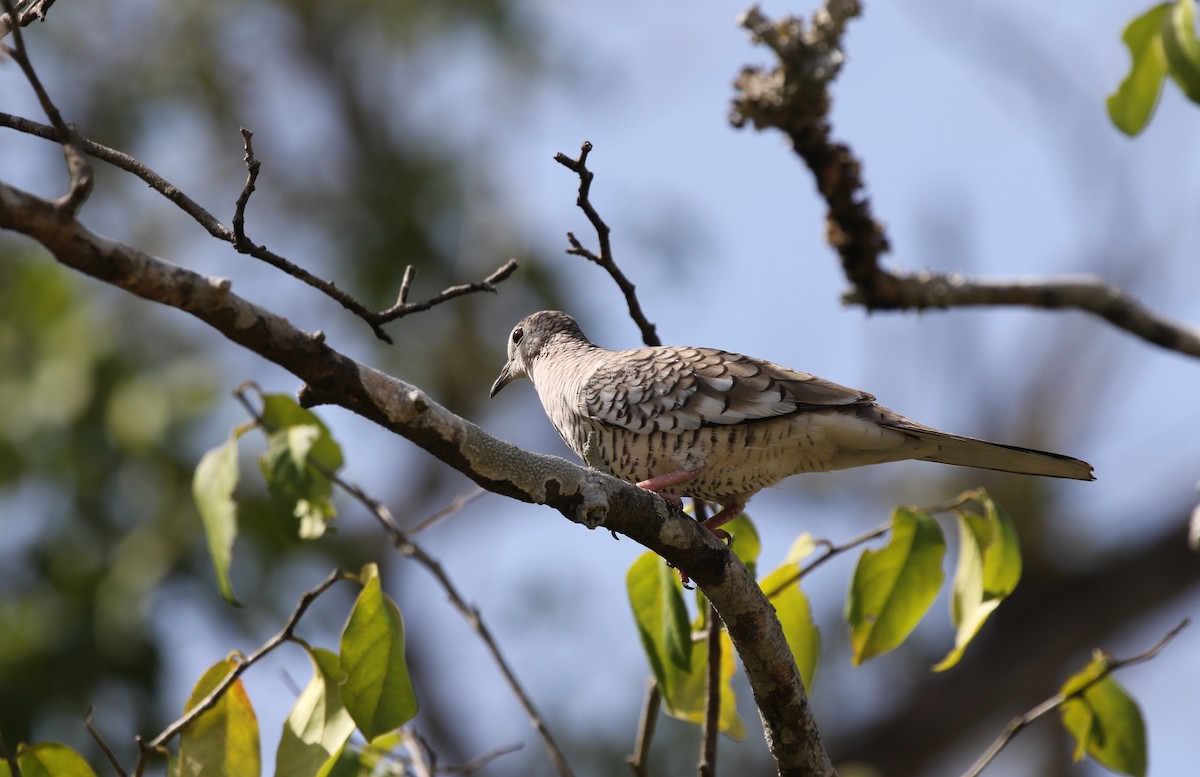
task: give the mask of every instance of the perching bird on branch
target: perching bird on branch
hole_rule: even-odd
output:
[[[490,391],[492,397],[515,378],[530,377],[549,418],[568,446],[590,465],[606,467],[610,474],[669,497],[694,497],[720,504],[723,509],[704,523],[712,530],[738,515],[752,495],[794,474],[826,471],[910,459],[1024,474],[1092,481],[1092,465],[1071,457],[948,434],[917,423],[876,404],[874,396],[760,359],[714,349],[686,347],[646,347],[615,352],[590,343],[573,318],[559,311],[541,311],[521,319],[509,336],[506,362]]]

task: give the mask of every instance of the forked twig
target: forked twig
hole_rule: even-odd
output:
[[[594,175],[586,166],[587,158],[593,147],[589,141],[583,141],[579,158],[573,159],[560,152],[555,155],[555,160],[579,176],[577,204],[583,211],[597,233],[600,251],[598,255],[584,247],[572,232],[566,233],[571,247],[565,252],[583,257],[604,268],[618,285],[625,297],[630,315],[641,331],[644,343],[648,346],[658,346],[662,344],[657,334],[655,325],[648,320],[642,310],[636,294],[636,289],[616,264],[611,251],[610,230],[590,201],[590,189]]]

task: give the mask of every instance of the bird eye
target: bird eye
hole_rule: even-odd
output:
[[[512,342],[514,345],[520,343],[523,337],[523,328],[518,327],[513,330],[511,337]]]

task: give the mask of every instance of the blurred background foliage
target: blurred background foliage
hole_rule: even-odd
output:
[[[911,320],[883,317],[828,326],[841,284],[824,246],[806,175],[773,138],[743,135],[738,144],[763,150],[759,166],[734,179],[720,153],[697,161],[663,94],[688,102],[688,74],[706,64],[703,40],[673,49],[651,35],[631,45],[692,58],[648,73],[625,71],[615,49],[580,52],[581,30],[554,37],[540,8],[499,2],[143,0],[63,1],[26,33],[41,74],[66,115],[87,137],[137,156],[228,223],[245,176],[238,126],[251,128],[263,170],[247,215],[249,237],[343,287],[374,308],[392,304],[406,264],[418,268],[412,299],[484,277],[511,255],[523,265],[496,295],[473,295],[389,327],[398,343],[388,348],[332,301],[218,243],[135,178],[102,165],[83,219],[95,229],[202,272],[232,277],[237,291],[330,338],[336,348],[420,386],[456,413],[478,419],[511,322],[540,306],[576,311],[596,341],[636,344],[614,291],[581,262],[564,271],[549,259],[567,227],[591,243],[580,222],[531,223],[511,202],[515,177],[563,176],[552,195],[569,211],[576,182],[548,158],[632,121],[605,101],[624,89],[654,92],[633,119],[646,135],[620,159],[597,160],[611,223],[627,236],[617,258],[651,257],[631,274],[644,290],[707,280],[706,294],[744,300],[750,291],[792,294],[790,306],[721,305],[699,317],[694,294],[648,305],[665,338],[746,350],[878,392],[885,403],[939,427],[1081,455],[1126,489],[1091,498],[1038,480],[902,466],[813,479],[756,499],[770,566],[803,527],[838,539],[882,521],[893,502],[929,503],[982,484],[1021,525],[1027,577],[953,673],[926,671],[945,651],[944,634],[929,635],[870,670],[848,670],[839,618],[848,566],[832,564],[812,593],[826,638],[814,699],[834,755],[911,776],[974,757],[1010,716],[1047,697],[1098,643],[1144,648],[1161,635],[1145,619],[1190,603],[1200,571],[1182,545],[1196,456],[1155,456],[1153,477],[1140,471],[1137,451],[1198,420],[1195,407],[1154,425],[1117,413],[1163,396],[1118,378],[1136,372],[1146,347],[1074,318],[1004,318],[1003,329],[985,329],[975,312]],[[181,317],[60,269],[30,244],[2,237],[0,248],[0,731],[6,743],[56,738],[97,755],[79,725],[89,704],[108,740],[128,749],[133,733],[152,734],[177,715],[197,672],[228,650],[259,645],[328,567],[378,561],[409,622],[409,653],[423,706],[417,724],[446,763],[461,762],[527,733],[504,689],[475,681],[491,670],[466,631],[432,622],[455,617],[360,514],[342,516],[338,534],[301,547],[262,494],[247,488],[233,573],[249,607],[234,611],[218,601],[189,487],[198,457],[245,420],[227,392],[249,377],[273,391],[293,389],[294,380]],[[489,496],[429,540],[467,576],[466,596],[479,600],[582,774],[624,774],[645,670],[619,587],[636,550]],[[983,71],[1001,72],[1030,111],[1018,132],[1043,135],[1074,211],[1077,241],[1063,251],[1072,267],[1103,273],[1144,293],[1164,293],[1186,276],[1134,261],[1172,242],[1142,211],[1140,171],[1115,161],[1086,133],[1110,131],[1099,109],[1080,109],[1078,88],[1044,57],[1042,41],[999,12],[978,28],[1005,33],[972,38],[945,20],[911,12]],[[911,265],[946,256],[952,267],[996,272],[971,250],[989,226],[951,184],[909,200],[891,160],[904,155],[902,128],[868,138],[849,113],[840,125],[862,152],[878,208]],[[348,456],[348,470],[410,525],[443,506],[467,484],[421,452],[354,419],[328,412]],[[595,108],[581,128],[537,151],[546,169],[532,172],[505,158],[517,132],[545,107],[546,88],[583,88]],[[888,87],[895,70],[880,41],[851,37],[856,59],[836,88],[849,104],[859,89],[872,95],[862,127],[911,108],[912,89]],[[623,170],[666,158],[729,197],[727,213],[698,214],[663,190],[621,190]],[[55,146],[5,131],[0,160],[5,179],[49,195],[64,181]],[[527,391],[486,414],[492,431],[537,449],[564,452]],[[1033,732],[1018,741],[1014,774],[1075,774],[1064,738]],[[692,768],[695,729],[663,720],[653,765],[673,773]],[[304,664],[260,672],[256,705],[288,708]],[[41,119],[14,67],[0,70],[0,110]],[[757,351],[725,334],[726,321],[813,351],[812,365],[792,350]],[[752,774],[767,768],[755,734],[747,746],[722,745],[722,771]],[[529,736],[525,752],[490,764],[488,774],[540,774],[549,771]],[[753,278],[751,240],[775,218],[782,224],[763,260],[782,284]],[[704,86],[707,123],[720,124],[732,66]],[[314,611],[312,628],[336,632],[347,605],[335,590]],[[826,358],[814,333],[864,356],[860,370]],[[788,193],[736,211],[778,169]],[[998,272],[1040,271],[1044,257],[1012,257]],[[737,223],[733,244],[711,240],[718,217]],[[891,36],[888,23],[869,15],[858,35]],[[690,33],[625,9],[650,29]],[[635,34],[617,22],[597,38]],[[1133,425],[1132,445],[1112,439]],[[896,384],[915,385],[905,405]]]

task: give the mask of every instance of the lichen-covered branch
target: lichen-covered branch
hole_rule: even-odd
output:
[[[306,383],[299,394],[306,405],[333,403],[357,413],[410,440],[488,490],[527,502],[549,505],[575,522],[620,532],[651,549],[688,574],[715,604],[741,657],[762,718],[768,744],[783,775],[833,775],[779,621],[751,574],[715,536],[668,506],[663,498],[614,478],[554,457],[527,452],[496,438],[437,404],[419,388],[354,361],[327,345],[323,334],[303,332],[282,317],[236,295],[229,280],[206,276],[169,264],[126,244],[97,235],[50,202],[0,182],[0,229],[21,233],[41,243],[62,264],[148,300],[184,310],[231,340],[289,371]]]

